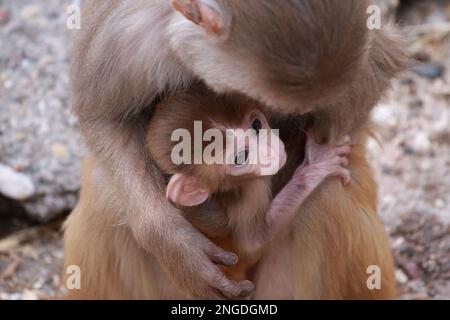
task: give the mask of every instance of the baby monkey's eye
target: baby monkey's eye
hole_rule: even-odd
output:
[[[256,118],[256,119],[253,120],[252,125],[252,129],[255,130],[255,131],[257,135],[259,134],[261,129],[262,129],[262,124],[260,120]]]
[[[248,150],[244,150],[239,152],[238,152],[235,157],[234,163],[236,166],[240,166],[244,165],[247,161],[249,156],[249,152]]]

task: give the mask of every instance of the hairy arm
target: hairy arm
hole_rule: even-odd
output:
[[[155,1],[152,8],[147,1],[112,1],[100,2],[94,0],[84,2],[83,27],[75,46],[72,59],[71,74],[74,109],[78,116],[82,130],[89,148],[112,174],[115,184],[123,198],[125,218],[132,233],[140,246],[153,255],[176,283],[192,296],[206,298],[234,298],[250,294],[254,286],[248,281],[237,283],[227,279],[216,264],[233,265],[238,261],[236,255],[223,251],[198,232],[180,213],[164,199],[161,173],[145,150],[145,121],[147,112],[157,98],[170,90],[189,85],[192,78],[170,51],[164,38],[164,28],[170,16],[168,1]]]
[[[350,174],[347,168],[348,162],[346,155],[350,153],[350,137],[346,137],[342,139],[336,144],[330,144],[320,145],[315,142],[316,137],[312,133],[308,133],[307,138],[305,158],[304,162],[299,166],[290,180],[286,185],[275,197],[272,201],[266,215],[263,230],[254,236],[247,239],[243,246],[247,251],[252,252],[258,251],[272,241],[287,226],[292,222],[299,209],[310,194],[328,177],[335,176],[340,178],[345,185],[350,182]]]

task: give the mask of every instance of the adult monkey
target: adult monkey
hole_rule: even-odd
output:
[[[83,25],[75,46],[72,67],[72,84],[74,107],[90,150],[96,159],[96,163],[111,175],[112,189],[122,202],[122,218],[138,245],[155,258],[179,287],[192,296],[207,298],[249,296],[254,286],[248,281],[235,282],[227,279],[215,264],[234,265],[238,257],[216,246],[194,229],[163,197],[164,179],[145,150],[145,127],[154,103],[169,92],[183,89],[199,78],[218,91],[239,91],[271,106],[273,110],[302,114],[312,110],[315,131],[324,140],[336,138],[344,133],[353,133],[357,140],[364,140],[361,128],[367,121],[368,114],[396,72],[401,70],[403,55],[383,31],[369,32],[366,27],[368,1],[310,0],[263,1],[255,0],[173,0],[173,8],[168,0],[114,0],[108,1],[86,0],[82,11]],[[303,273],[340,260],[330,255],[346,253],[341,260],[356,258],[351,254],[365,252],[360,268],[375,264],[381,265],[384,277],[382,284],[387,288],[380,296],[385,298],[393,296],[391,262],[385,235],[374,214],[376,194],[363,158],[353,170],[356,177],[360,171],[366,180],[354,184],[349,204],[344,201],[349,195],[331,183],[322,189],[337,198],[312,202],[310,211],[317,211],[317,220],[326,223],[325,216],[335,217],[339,223],[335,230],[325,229],[343,236],[346,231],[342,223],[354,225],[348,238],[359,238],[358,243],[342,241],[337,254],[325,249],[319,254],[325,257],[307,257],[312,262],[303,267]],[[364,297],[361,290],[346,290],[355,271],[342,269],[343,273],[330,285],[337,290],[335,294],[319,290],[310,295],[316,297]],[[66,248],[71,246],[71,225],[69,220]],[[361,271],[356,285],[361,288]],[[321,283],[328,279],[324,276],[318,276]],[[301,241],[297,241],[301,253]]]

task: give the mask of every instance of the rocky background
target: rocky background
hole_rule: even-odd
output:
[[[59,229],[66,214],[75,204],[79,187],[80,166],[84,150],[75,117],[70,113],[68,93],[68,55],[75,32],[66,28],[67,6],[78,1],[60,0],[0,0],[0,299],[35,299],[51,297],[57,286],[63,252]],[[421,63],[394,81],[393,87],[373,113],[374,122],[379,126],[380,142],[372,141],[369,148],[380,186],[380,214],[390,235],[397,268],[396,277],[404,299],[450,299],[450,41],[450,0],[379,0],[386,16],[395,19],[406,33],[410,52]]]

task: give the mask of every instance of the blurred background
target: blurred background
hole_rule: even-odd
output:
[[[57,287],[63,254],[60,229],[61,223],[76,203],[79,186],[80,166],[85,149],[74,117],[70,112],[70,104],[68,92],[68,55],[75,32],[66,28],[67,6],[77,2],[66,0],[0,0],[0,299],[38,299],[51,297]],[[396,277],[403,299],[450,299],[450,42],[450,0],[378,0],[384,11],[385,19],[393,19],[408,35],[408,49],[420,63],[394,81],[393,86],[373,112],[373,120],[380,128],[381,146],[374,142],[369,143],[370,154],[380,187],[380,215],[389,234],[396,265]]]

